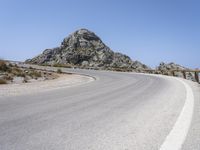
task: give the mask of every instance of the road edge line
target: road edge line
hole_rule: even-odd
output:
[[[171,131],[170,132],[161,146],[159,150],[181,150],[183,144],[187,136],[187,134],[189,130],[192,120],[194,107],[194,95],[191,87],[185,82],[180,79],[176,78],[174,78],[183,84],[186,90],[186,98],[185,103],[179,116]]]

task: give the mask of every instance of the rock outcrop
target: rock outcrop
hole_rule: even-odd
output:
[[[160,65],[155,69],[164,71],[171,70],[183,70],[188,69],[180,65],[176,64],[172,62],[171,63],[167,63],[161,62]]]
[[[180,65],[173,63],[164,63],[162,62],[156,69],[156,71],[158,74],[171,75],[179,77],[184,78],[184,73],[181,71],[185,70],[189,70],[189,69]],[[195,76],[193,72],[185,72],[185,75],[186,79],[194,81],[196,81],[195,78]]]
[[[40,64],[40,65],[44,64],[51,65],[59,64],[63,65],[74,66],[82,68],[86,68],[105,69],[113,70],[117,68],[121,68],[131,70],[136,70],[141,71],[145,69],[150,69],[147,66],[137,61],[132,61],[129,57],[125,55],[120,53],[116,53],[103,43],[101,39],[94,33],[86,29],[81,29],[66,37],[61,44],[61,46],[56,48],[43,50],[43,53],[32,59],[27,60],[26,63],[36,64]]]

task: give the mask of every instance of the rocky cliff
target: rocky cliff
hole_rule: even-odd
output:
[[[43,50],[43,53],[33,58],[26,61],[26,63],[38,64],[42,65],[43,64],[52,65],[59,64],[78,67],[83,68],[109,69],[114,70],[112,69],[120,68],[132,70],[136,70],[141,71],[145,69],[150,69],[145,65],[143,64],[138,61],[133,61],[127,56],[123,54],[112,51],[109,47],[105,45],[99,37],[94,33],[86,29],[80,29],[72,34],[65,38],[61,44],[61,46],[56,48]]]

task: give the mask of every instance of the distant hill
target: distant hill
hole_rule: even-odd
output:
[[[149,67],[142,63],[138,61],[134,61],[132,60],[126,55],[112,51],[109,47],[105,45],[99,37],[94,33],[86,29],[81,29],[76,31],[72,34],[65,38],[61,44],[61,46],[56,48],[43,50],[43,53],[31,59],[26,60],[26,63],[36,64],[43,65],[43,64],[50,65],[59,65],[74,66],[82,68],[91,68],[100,69],[113,70],[120,69],[141,71],[145,69],[149,69]]]

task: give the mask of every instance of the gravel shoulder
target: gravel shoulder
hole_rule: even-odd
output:
[[[27,83],[13,84],[0,85],[0,98],[3,97],[14,96],[30,94],[34,93],[43,92],[47,91],[52,90],[69,87],[75,86],[83,84],[88,83],[94,80],[93,78],[86,76],[74,74],[60,74],[58,78],[52,80],[48,80],[36,82]]]

